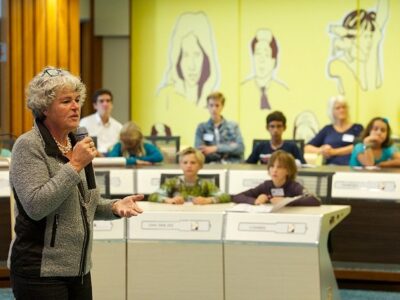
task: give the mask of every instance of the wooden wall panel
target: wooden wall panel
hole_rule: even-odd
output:
[[[34,35],[33,31],[34,21],[33,16],[34,18],[34,5],[33,0],[23,0],[24,7],[22,17],[23,15],[22,24],[23,22],[22,31],[23,37],[22,42],[24,49],[34,49]],[[29,82],[35,73],[34,66],[34,58],[33,51],[22,50],[23,59],[23,63],[22,70],[23,68],[22,76],[23,80],[22,81],[23,87],[26,87]],[[26,109],[25,101],[22,104],[22,119],[24,124],[32,124],[32,116],[31,112]],[[22,99],[25,99],[25,95],[23,91],[23,95]]]
[[[69,31],[68,29],[69,36],[69,53],[70,63],[69,68],[72,73],[76,75],[80,74],[80,54],[81,56],[80,47],[80,23],[76,21],[76,17],[79,16],[79,0],[69,0]]]
[[[47,57],[47,65],[54,66],[58,66],[57,55],[57,51],[59,51],[57,48],[57,28],[58,26],[57,21],[57,17],[58,1],[47,1],[46,8],[46,35]]]
[[[30,111],[26,108],[25,93],[26,86],[36,73],[48,65],[69,69],[74,74],[79,75],[80,67],[80,33],[79,0],[11,0],[10,5],[10,34],[11,42],[10,50],[11,68],[10,83],[12,111],[11,109],[10,127],[13,134],[18,136],[32,127],[32,116]]]
[[[35,28],[35,48],[34,57],[35,69],[35,73],[40,71],[43,67],[47,65],[46,58],[47,54],[46,39],[46,0],[36,0],[35,3],[34,13],[35,15],[35,20],[34,24]]]
[[[24,99],[22,79],[22,68],[23,64],[22,57],[22,3],[23,0],[15,0],[11,2],[11,20],[10,18],[11,30],[11,55],[11,101],[12,105],[11,116],[11,130],[13,134],[19,135],[23,130],[23,125],[22,114],[24,103],[21,99]]]
[[[67,2],[60,1],[57,14],[58,16],[57,25],[58,37],[57,35],[58,65],[62,68],[69,69],[69,34],[68,30],[69,8]]]

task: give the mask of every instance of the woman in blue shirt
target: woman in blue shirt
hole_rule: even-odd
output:
[[[158,148],[152,144],[144,142],[144,138],[142,133],[139,127],[135,123],[130,121],[124,124],[121,130],[120,135],[120,142],[114,145],[113,149],[109,152],[108,156],[111,157],[121,157],[121,156],[126,158],[127,165],[149,165],[163,161],[163,156]]]
[[[391,134],[391,129],[387,119],[380,117],[375,117],[368,123],[367,127],[362,136],[362,143],[356,144],[352,152],[350,162],[350,166],[369,166],[390,167],[400,167],[400,153],[390,138]]]
[[[308,143],[305,147],[305,152],[320,154],[324,157],[324,164],[344,165],[348,165],[353,146],[354,140],[361,134],[363,127],[359,124],[350,122],[347,103],[341,95],[330,99],[328,103],[328,115],[333,123],[326,126],[312,139]]]

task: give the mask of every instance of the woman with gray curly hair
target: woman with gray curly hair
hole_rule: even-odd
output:
[[[112,219],[135,216],[143,212],[135,202],[142,199],[144,195],[134,195],[112,201],[101,198],[98,190],[89,183],[83,169],[88,166],[96,155],[96,150],[92,139],[88,137],[79,140],[73,135],[79,124],[81,107],[86,97],[86,88],[79,78],[62,69],[47,67],[32,79],[27,90],[27,104],[35,116],[34,128],[18,137],[13,149],[10,170],[10,181],[16,204],[15,237],[12,242],[8,261],[13,292],[16,299],[92,299],[92,291],[90,275],[93,219]]]

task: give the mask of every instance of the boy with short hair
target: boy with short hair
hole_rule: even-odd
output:
[[[205,155],[206,163],[214,162],[215,163],[241,163],[244,150],[244,146],[243,141],[239,127],[236,122],[226,120],[222,115],[222,111],[225,103],[225,98],[221,92],[213,92],[207,98],[207,105],[210,115],[210,119],[206,122],[200,123],[196,129],[195,142],[195,147],[201,151]]]
[[[294,158],[302,164],[305,164],[306,162],[301,151],[294,142],[284,141],[282,138],[283,133],[286,129],[286,118],[282,112],[278,111],[274,111],[269,114],[266,119],[266,128],[269,133],[271,137],[270,141],[266,142],[262,142],[255,146],[252,152],[246,161],[246,163],[255,164],[259,162],[262,164],[268,163],[268,160],[272,153],[278,150],[283,150],[293,155]]]
[[[209,180],[200,178],[198,175],[199,170],[203,167],[204,161],[204,155],[198,150],[192,147],[190,147],[180,152],[179,159],[180,168],[182,169],[184,175],[167,179],[158,191],[150,195],[148,200],[152,202],[158,202],[170,204],[182,204],[186,202],[190,202],[201,205],[208,204],[230,202],[230,197],[227,193],[222,193],[216,185]]]

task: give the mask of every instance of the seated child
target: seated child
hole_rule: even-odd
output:
[[[254,147],[249,157],[247,158],[246,163],[255,164],[259,162],[262,164],[267,164],[269,158],[273,152],[279,150],[283,150],[287,152],[292,154],[295,159],[301,164],[305,164],[306,162],[301,151],[294,142],[285,141],[281,138],[283,134],[286,129],[286,118],[282,112],[279,111],[275,111],[267,115],[266,122],[266,128],[270,135],[271,139],[267,142],[263,142]]]
[[[303,195],[305,196],[295,201],[291,202],[288,206],[319,206],[320,202],[318,198],[306,192],[305,188],[295,180],[297,169],[294,159],[292,155],[282,150],[278,150],[273,153],[268,162],[268,171],[271,177],[271,180],[267,180],[258,186],[233,196],[233,201],[237,203],[246,203],[258,205],[269,202],[275,204],[282,200],[285,197],[293,197]]]
[[[375,117],[368,124],[361,137],[363,142],[355,145],[352,152],[349,164],[352,166],[369,166],[390,167],[400,167],[400,153],[397,148],[393,143],[390,137],[391,135],[391,129],[389,123],[385,118]]]
[[[150,143],[144,142],[144,137],[139,127],[133,122],[128,122],[123,125],[120,134],[120,142],[114,145],[111,151],[109,152],[108,157],[121,157],[121,156],[126,158],[127,165],[149,165],[160,162],[164,159],[160,151],[157,147]]]
[[[178,176],[173,178],[167,179],[158,191],[150,195],[148,201],[172,204],[182,204],[189,201],[193,202],[193,204],[206,204],[230,202],[230,197],[228,194],[222,193],[216,185],[207,179],[198,178],[198,172],[203,166],[205,158],[201,152],[194,148],[190,147],[180,152],[179,159],[180,168],[183,170],[183,176]]]

